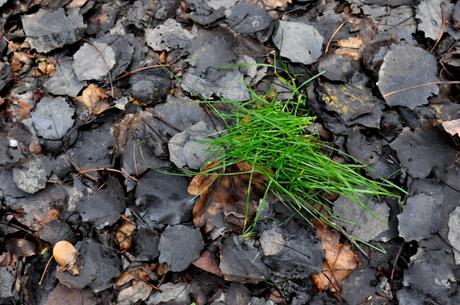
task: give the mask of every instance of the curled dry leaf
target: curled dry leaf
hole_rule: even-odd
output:
[[[292,3],[292,0],[262,0],[262,2],[265,8],[268,9],[285,8],[290,4]]]
[[[126,251],[130,249],[132,244],[132,236],[136,228],[137,227],[133,224],[128,222],[123,224],[118,228],[115,238],[117,245],[118,243],[119,247],[122,251]]]
[[[59,265],[62,268],[70,272],[74,275],[78,275],[79,273],[78,267],[76,263],[76,257],[77,251],[75,247],[68,241],[63,240],[56,243],[53,248],[53,256],[55,260]]]
[[[320,222],[317,226],[317,235],[322,243],[322,248],[325,253],[322,273],[312,275],[312,279],[318,289],[322,291],[329,289],[333,292],[340,292],[343,280],[350,275],[353,270],[359,266],[359,260],[356,254],[351,249],[350,244],[340,242],[340,234]]]
[[[453,136],[458,135],[460,136],[460,119],[458,119],[454,120],[446,121],[442,122],[442,125],[445,131],[449,133],[449,134]]]
[[[219,262],[212,252],[206,250],[201,253],[201,254],[199,258],[193,262],[193,265],[203,270],[218,276],[222,277],[222,272],[219,267]]]
[[[241,162],[226,169],[226,175],[212,174],[195,176],[192,180],[188,188],[190,194],[200,196],[193,208],[193,221],[196,227],[204,227],[205,232],[209,232],[215,228],[215,218],[222,214],[226,226],[236,232],[242,232],[245,220],[252,219],[257,203],[262,196],[265,190],[265,184],[266,178],[259,174],[255,174],[251,177],[249,173],[239,174],[237,173],[252,171],[252,166],[246,162]],[[204,168],[203,172],[207,172],[218,164],[215,162],[211,162]],[[247,205],[247,192],[250,183],[251,185],[251,191],[249,203],[249,208]]]
[[[50,60],[46,58],[41,58],[34,61],[36,62],[36,66],[34,70],[32,72],[32,76],[37,77],[39,77],[43,75],[52,76],[56,71],[56,67],[55,63]]]
[[[348,57],[352,59],[353,60],[358,60],[360,57],[360,51],[363,46],[364,42],[362,38],[363,37],[358,36],[356,37],[352,37],[345,39],[341,39],[337,41],[337,45],[338,47],[335,51],[336,54],[344,57]]]
[[[107,101],[108,96],[104,90],[94,84],[90,84],[87,88],[84,89],[82,95],[75,98],[78,102],[81,102],[93,115],[98,115],[110,108],[110,106]]]

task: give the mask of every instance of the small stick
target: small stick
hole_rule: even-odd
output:
[[[349,20],[346,20],[342,22],[333,33],[330,38],[327,44],[325,49],[325,53],[328,53],[330,46],[334,38],[343,27],[348,21]]]
[[[401,92],[402,92],[415,89],[420,88],[427,86],[443,84],[460,84],[460,81],[438,81],[434,82],[430,82],[422,84],[412,86],[396,90],[383,94],[384,99],[385,98]]]
[[[117,169],[111,168],[101,167],[103,168],[96,168],[82,169],[78,170],[78,174],[84,175],[90,172],[105,171],[113,172],[128,176],[131,179],[136,182],[138,182],[138,179],[130,175],[129,174]]]
[[[168,64],[155,64],[157,65],[152,65],[135,69],[131,71],[124,71],[124,74],[114,79],[114,82],[118,81],[122,79],[132,75],[149,69],[160,68],[168,66],[171,66]]]
[[[40,287],[42,285],[45,275],[51,262],[53,258],[53,255],[51,255],[45,266],[45,268],[40,278],[39,283]]]
[[[109,78],[111,89],[111,94],[112,98],[115,98],[115,94],[114,87],[113,83],[112,76],[110,69],[104,56],[102,53],[93,43],[86,39],[83,39],[83,42],[84,41],[91,45],[98,53],[101,57],[103,61],[105,66],[106,66]]]
[[[441,2],[440,4],[442,19],[441,31],[435,43],[430,51],[432,53],[437,46],[441,40],[446,30],[446,25],[447,23],[445,14],[444,9],[444,2]]]

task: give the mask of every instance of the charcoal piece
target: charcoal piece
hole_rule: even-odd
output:
[[[406,241],[417,240],[417,241],[428,238],[433,234],[437,233],[443,222],[442,216],[440,212],[441,206],[443,200],[442,195],[436,197],[422,193],[409,198],[408,198],[402,212],[398,215],[400,236],[404,238]]]
[[[410,287],[423,295],[428,295],[434,299],[439,304],[447,304],[448,295],[455,291],[457,285],[456,282],[453,270],[453,257],[450,249],[435,249],[425,248],[423,243],[422,243],[416,254],[412,257],[408,268],[404,273],[404,281]]]
[[[381,152],[382,152],[383,144],[382,140],[372,137],[367,138],[360,130],[360,129],[355,127],[350,133],[347,138],[346,145],[348,153],[353,157],[358,160],[369,165],[373,165],[379,160]]]
[[[428,103],[427,98],[433,94],[437,94],[439,91],[438,85],[430,85],[403,91],[388,96],[384,95],[396,90],[408,88],[422,84],[438,81],[438,71],[436,58],[430,53],[421,48],[408,45],[393,45],[391,49],[386,54],[382,65],[379,71],[379,79],[377,83],[378,87],[386,102],[390,106],[403,106],[411,109]]]
[[[158,249],[159,239],[159,234],[153,230],[148,228],[141,228],[134,234],[133,241],[133,253],[136,257],[136,261],[152,261],[158,257],[160,253]]]
[[[116,178],[110,177],[105,181],[105,188],[99,190],[95,187],[89,187],[82,183],[82,179],[75,177],[74,182],[74,186],[72,191],[71,202],[69,205],[75,206],[75,211],[79,213],[83,222],[88,222],[99,228],[103,228],[113,224],[118,220],[125,209],[125,197],[121,186]]]
[[[90,80],[100,80],[108,76],[108,74],[115,65],[117,61],[115,52],[112,47],[104,43],[96,42],[86,43],[73,55],[74,62],[73,67],[79,81]]]
[[[37,104],[35,108],[31,113],[31,121],[34,129],[38,136],[48,140],[60,140],[67,134],[74,124],[74,118],[73,118],[75,111],[73,107],[68,104],[65,98],[59,97],[54,98],[49,96],[45,96]]]
[[[44,82],[43,86],[47,89],[49,93],[56,95],[67,95],[73,97],[77,96],[80,91],[86,86],[86,82],[79,81],[73,69],[73,59],[69,57],[65,57],[60,59],[56,63],[56,71],[54,75]]]
[[[331,54],[321,60],[318,67],[318,71],[324,71],[326,72],[322,75],[326,78],[332,81],[340,81],[344,82],[348,81],[351,77],[354,71],[352,65],[352,61],[350,58],[341,56],[335,54]]]
[[[326,109],[337,113],[341,118],[347,122],[355,119],[362,115],[371,113],[378,102],[378,99],[371,94],[368,89],[357,87],[359,86],[352,86],[348,84],[340,84],[324,83],[324,93],[322,98],[326,105]]]
[[[66,223],[59,220],[51,220],[51,221],[44,223],[40,229],[37,233],[40,239],[53,245],[59,241],[64,240],[68,241],[73,244],[76,240],[75,236],[70,226]]]
[[[145,221],[152,224],[167,224],[172,225],[186,222],[190,219],[193,206],[193,197],[187,193],[188,180],[184,177],[165,174],[150,170],[140,178],[137,185],[135,194],[138,213],[142,216]]]
[[[263,262],[272,270],[275,275],[291,279],[294,278],[300,279],[308,277],[310,274],[317,273],[322,271],[323,261],[324,255],[319,242],[315,239],[305,230],[300,230],[294,234],[290,234],[277,227],[263,231],[260,239],[261,247],[264,253]]]
[[[76,42],[81,38],[85,27],[82,16],[78,10],[70,10],[66,13],[63,8],[53,10],[40,9],[36,13],[22,16],[22,24],[26,37],[26,41],[30,44],[32,48],[42,53],[46,53],[62,46]]]
[[[91,288],[94,293],[97,293],[111,287],[114,278],[120,275],[121,261],[117,254],[113,249],[91,239],[86,239],[76,244],[77,251],[77,266],[79,266],[79,275],[73,275],[67,271],[59,270],[57,271],[56,276],[61,283],[70,288],[82,289],[88,286]]]
[[[204,247],[204,242],[199,230],[181,225],[177,225],[173,226],[168,226],[161,235],[159,245],[159,249],[160,253],[159,262],[166,263],[171,271],[176,272],[182,271],[188,268],[192,262],[198,258]]]
[[[0,91],[7,85],[12,78],[12,74],[10,65],[6,62],[0,62]]]
[[[457,207],[454,211],[450,213],[448,223],[449,231],[448,236],[448,240],[451,245],[452,246],[456,265],[460,265],[460,207]]]
[[[262,261],[261,254],[254,245],[254,241],[245,241],[239,236],[230,236],[224,239],[220,253],[220,268],[223,274],[224,279],[228,281],[234,281],[242,283],[249,283],[256,284],[269,279],[270,271],[266,265]]]
[[[167,19],[164,23],[153,29],[146,29],[145,34],[145,38],[147,45],[151,47],[154,51],[165,51],[169,52],[176,49],[182,49],[186,51],[191,47],[191,40],[195,38],[195,35],[186,30],[182,28],[181,24],[173,19]]]
[[[279,21],[278,28],[272,39],[275,45],[280,51],[280,55],[287,58],[293,62],[307,64],[305,65],[315,63],[322,54],[322,46],[324,39],[315,27],[303,23],[283,21]]]
[[[443,30],[442,27],[442,3],[438,0],[422,0],[417,8],[417,12],[416,17],[419,21],[418,26],[418,30],[424,32],[425,38],[430,38],[435,41],[438,39]]]
[[[132,95],[147,104],[158,103],[162,102],[162,100],[168,93],[172,85],[169,75],[164,72],[157,71],[157,72],[142,73],[136,74],[130,78],[131,92]]]
[[[347,277],[343,283],[342,288],[342,296],[345,301],[349,304],[360,304],[364,303],[368,300],[377,298],[376,294],[378,291],[378,287],[374,287],[373,284],[376,280],[373,269],[368,268],[362,268],[353,271],[350,276]]]
[[[272,21],[271,17],[265,9],[259,5],[247,2],[240,2],[234,6],[229,10],[229,14],[227,14],[227,21],[230,27],[236,32],[245,34],[258,32],[267,29],[270,25]]]
[[[149,305],[164,305],[168,304],[175,305],[186,305],[190,304],[190,288],[189,284],[185,283],[176,283],[178,284],[171,283],[163,284],[159,287],[160,291],[153,293],[150,297],[147,303]]]
[[[191,169],[199,170],[205,162],[211,159],[213,153],[209,151],[209,144],[205,142],[210,140],[208,139],[212,133],[207,124],[201,121],[191,127],[173,136],[168,143],[168,147],[170,155],[170,159],[178,168],[182,168],[186,166]]]
[[[12,171],[14,181],[18,188],[26,193],[33,194],[46,187],[47,179],[50,174],[42,158],[37,157],[25,161],[14,167]]]
[[[455,158],[456,152],[450,145],[447,138],[441,132],[434,128],[418,128],[412,132],[409,128],[405,128],[390,145],[392,149],[396,151],[399,160],[403,168],[414,178],[426,178],[433,170],[438,171],[442,171],[448,165],[452,164]]]
[[[362,199],[366,207],[365,209],[355,202],[353,202],[343,197],[339,197],[334,203],[334,213],[336,213],[338,217],[336,223],[344,227],[350,235],[354,236],[366,242],[376,239],[383,233],[389,229],[388,219],[389,219],[390,208],[384,203],[365,198]]]
[[[379,128],[380,133],[386,140],[390,141],[394,139],[401,131],[403,127],[401,123],[399,115],[396,111],[389,110],[385,111],[384,110],[381,120]]]

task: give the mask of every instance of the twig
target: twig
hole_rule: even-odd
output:
[[[435,49],[441,40],[446,30],[446,26],[447,22],[445,13],[444,8],[444,2],[441,2],[440,4],[442,20],[441,29],[441,31],[435,43],[430,51],[432,53]]]
[[[49,266],[54,256],[52,255],[51,255],[45,266],[44,270],[40,278],[39,283],[40,287],[42,285],[43,281]]]
[[[84,175],[90,172],[105,171],[118,173],[124,175],[125,175],[131,179],[136,182],[138,182],[138,179],[121,170],[116,169],[112,168],[100,167],[102,168],[96,168],[82,169],[78,170],[78,174],[83,175]]]
[[[76,163],[77,162],[73,161],[71,157],[67,154],[66,155],[66,156],[68,160],[71,164],[77,171],[78,172],[80,172],[81,169],[80,168]],[[99,179],[90,175],[86,173],[82,174],[89,179],[97,183],[99,180]]]
[[[114,87],[113,83],[112,76],[109,66],[104,56],[101,51],[97,48],[97,46],[93,44],[93,43],[86,39],[83,39],[83,41],[84,41],[91,45],[98,53],[101,57],[103,61],[103,62],[106,67],[108,73],[111,89],[111,94],[112,98],[115,98],[115,94]]]
[[[438,81],[434,82],[430,82],[422,84],[412,86],[395,90],[387,93],[383,94],[383,97],[386,98],[395,94],[406,91],[424,87],[427,86],[445,84],[460,84],[460,81]]]
[[[395,258],[395,259],[391,272],[390,277],[390,281],[393,281],[396,268],[398,262],[403,249],[404,243],[402,243]]]
[[[152,65],[135,69],[131,71],[124,71],[124,74],[114,79],[114,83],[115,82],[127,77],[140,72],[151,69],[160,68],[168,66],[170,66],[170,64],[155,64],[157,65]]]
[[[333,40],[338,33],[348,21],[349,20],[346,20],[342,22],[333,33],[330,38],[327,44],[325,49],[325,53],[328,53],[330,46]]]

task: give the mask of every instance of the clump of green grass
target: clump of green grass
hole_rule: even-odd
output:
[[[325,198],[324,194],[334,194],[342,196],[354,202],[364,209],[368,209],[362,198],[366,196],[373,197],[396,196],[391,190],[399,187],[388,181],[376,181],[363,175],[367,168],[363,163],[346,164],[333,160],[332,154],[344,154],[331,147],[329,143],[321,141],[317,135],[309,131],[317,118],[308,114],[307,97],[300,93],[300,86],[296,86],[293,79],[280,79],[287,85],[292,87],[293,94],[288,101],[280,101],[271,93],[259,94],[252,90],[250,100],[244,103],[229,101],[207,102],[228,126],[221,135],[211,141],[211,148],[224,152],[219,159],[219,167],[210,170],[214,173],[239,162],[245,161],[253,165],[253,172],[267,176],[267,194],[273,194],[310,224],[315,218],[347,234],[335,224],[330,202]],[[230,108],[228,112],[217,110],[221,103]],[[250,235],[255,226],[247,226],[245,234]],[[353,242],[357,240],[352,236],[347,236]]]

